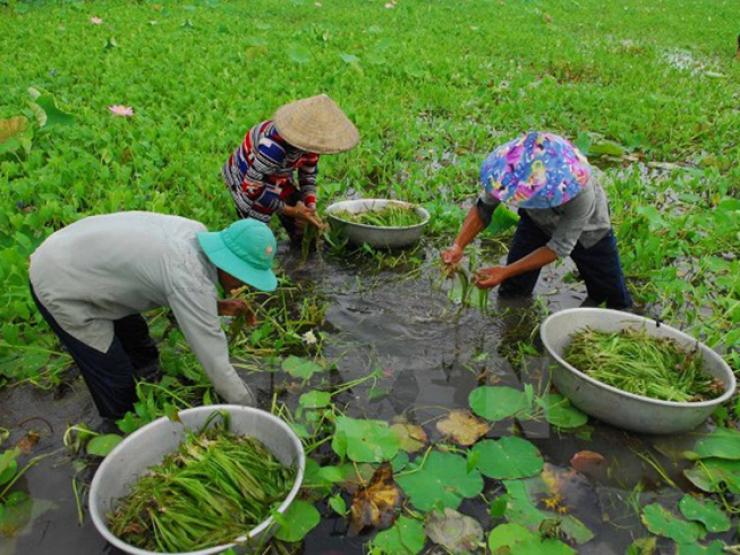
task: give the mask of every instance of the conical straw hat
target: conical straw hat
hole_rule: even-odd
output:
[[[274,115],[273,120],[279,134],[290,144],[303,150],[323,154],[342,152],[353,148],[359,141],[359,132],[335,102],[325,94],[315,96],[295,101],[280,107]]]

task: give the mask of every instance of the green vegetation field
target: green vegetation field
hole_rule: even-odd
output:
[[[0,0],[0,293],[0,387],[29,381],[44,387],[57,383],[67,359],[53,357],[57,346],[34,307],[27,286],[28,255],[54,230],[88,215],[123,210],[149,210],[188,216],[217,229],[231,222],[235,211],[218,172],[247,129],[287,101],[324,92],[333,97],[360,129],[362,140],[352,152],[320,159],[320,208],[348,193],[420,202],[433,214],[428,240],[440,247],[450,242],[477,190],[479,164],[493,147],[531,129],[547,129],[572,138],[602,170],[629,285],[641,308],[705,340],[740,372],[740,61],[735,58],[740,10],[738,0],[552,0],[297,0],[157,2],[22,2]],[[132,107],[133,117],[117,117],[108,109],[112,104]]]
[[[58,108],[75,116],[73,124],[33,130],[33,137],[0,161],[0,228],[2,345],[32,343],[39,338],[25,324],[37,321],[25,284],[28,254],[52,230],[90,214],[137,208],[179,214],[221,227],[233,217],[231,202],[217,172],[252,123],[268,117],[283,102],[324,91],[334,97],[357,124],[363,139],[353,152],[321,160],[322,200],[340,197],[347,190],[420,202],[433,211],[435,234],[450,237],[464,213],[459,204],[476,194],[478,167],[483,157],[497,144],[529,129],[550,129],[575,139],[594,132],[627,148],[633,158],[688,166],[668,171],[642,171],[626,162],[608,172],[607,184],[626,271],[641,302],[659,300],[666,318],[680,318],[715,345],[735,345],[739,337],[738,186],[740,182],[740,64],[734,58],[740,6],[731,0],[695,2],[674,0],[607,3],[588,0],[555,2],[519,1],[401,1],[387,6],[379,1],[211,2],[188,3],[118,2],[11,3],[0,10],[0,118],[26,114],[31,120],[29,86],[55,97]],[[133,118],[115,118],[106,107],[119,104],[133,107]],[[22,377],[6,370],[6,378]]]

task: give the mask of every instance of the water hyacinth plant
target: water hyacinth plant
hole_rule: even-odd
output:
[[[570,344],[565,353],[565,359],[572,365],[597,380],[627,392],[668,401],[685,402],[701,401],[717,397],[724,389],[723,384],[703,371],[702,358],[698,351],[687,352],[671,339],[650,336],[644,329],[626,329],[613,333],[603,332],[587,328],[572,336]]]
[[[254,438],[236,435],[228,432],[225,426],[216,426],[205,431],[189,433],[177,451],[165,457],[162,463],[152,468],[136,482],[131,491],[107,518],[112,532],[129,544],[148,550],[164,552],[187,552],[229,543],[246,534],[255,526],[267,518],[287,496],[293,486],[296,472],[295,468],[282,465],[262,443]]]

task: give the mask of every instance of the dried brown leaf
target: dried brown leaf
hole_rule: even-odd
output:
[[[409,453],[413,453],[422,449],[428,440],[428,436],[421,426],[405,422],[399,422],[391,425],[391,429],[399,439],[401,449]]]
[[[23,132],[26,128],[28,124],[28,119],[23,116],[16,116],[8,119],[0,119],[0,144],[13,137]]]
[[[18,441],[17,446],[24,454],[29,454],[33,449],[40,439],[40,434],[34,431],[29,431],[25,436]]]
[[[489,424],[484,421],[479,419],[466,410],[454,410],[449,413],[447,417],[437,422],[436,426],[439,432],[446,436],[450,437],[457,443],[463,446],[468,446],[473,444],[488,432],[490,428]]]
[[[369,527],[384,529],[392,525],[396,517],[396,509],[400,506],[402,495],[393,478],[393,472],[390,463],[386,462],[379,466],[373,475],[367,487],[359,489],[355,494],[352,501],[350,512],[350,531],[356,534]]]

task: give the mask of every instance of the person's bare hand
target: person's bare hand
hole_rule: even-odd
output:
[[[497,267],[485,268],[478,271],[474,277],[474,284],[481,289],[486,289],[495,287],[501,284],[508,276],[506,268],[501,266],[495,266]]]
[[[233,317],[244,316],[247,323],[252,326],[257,324],[257,320],[256,315],[247,302],[240,299],[224,299],[218,301],[218,314],[222,316],[231,316]]]
[[[290,217],[299,219],[314,226],[318,229],[323,231],[325,228],[325,224],[318,216],[314,207],[308,208],[303,202],[299,202],[294,206],[286,206],[284,210],[284,214]]]
[[[445,272],[450,276],[463,256],[463,249],[455,242],[451,247],[441,252],[441,259],[445,267]]]

